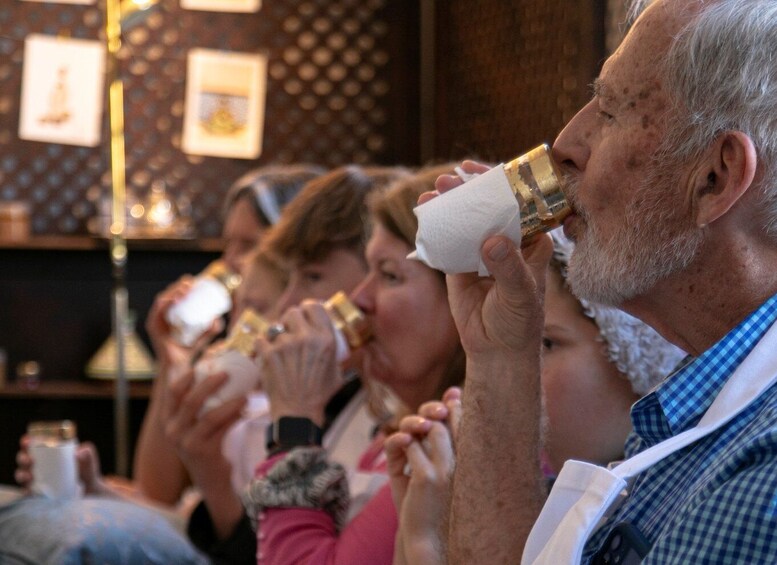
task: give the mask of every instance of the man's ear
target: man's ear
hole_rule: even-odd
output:
[[[752,183],[755,176],[757,165],[757,156],[755,147],[749,136],[740,131],[726,131],[718,136],[706,154],[694,182],[694,208],[696,212],[696,225],[702,227],[708,225],[720,218],[743,196]]]

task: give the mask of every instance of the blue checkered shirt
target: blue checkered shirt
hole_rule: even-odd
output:
[[[625,521],[634,525],[652,542],[652,549],[643,562],[653,564],[777,564],[777,386],[772,386],[758,399],[726,425],[695,443],[667,457],[638,476],[624,505],[587,541],[582,562],[587,564],[614,525]],[[629,457],[696,425],[730,376],[777,318],[777,295],[767,301],[711,348],[679,369],[655,391],[636,403],[632,409],[633,431],[627,440],[625,454]]]

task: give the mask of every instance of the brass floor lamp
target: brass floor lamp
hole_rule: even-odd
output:
[[[110,232],[110,256],[112,264],[112,327],[116,342],[116,373],[114,397],[115,457],[115,470],[118,475],[128,477],[129,467],[129,401],[126,362],[126,342],[124,329],[128,316],[128,295],[126,285],[127,244],[125,235],[126,229],[126,198],[124,128],[124,88],[119,70],[118,53],[121,46],[122,26],[126,27],[137,22],[143,11],[157,4],[158,0],[106,0],[106,22],[108,105],[110,137],[110,160],[112,195],[112,206]]]

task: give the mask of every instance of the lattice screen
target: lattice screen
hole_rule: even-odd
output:
[[[438,3],[438,85],[437,154],[457,159],[469,155],[496,161],[509,159],[542,141],[551,141],[566,122],[590,97],[588,86],[597,73],[597,67],[604,53],[603,38],[604,0],[514,0],[450,0]]]
[[[231,181],[248,169],[264,163],[309,162],[332,166],[348,163],[413,163],[418,159],[417,124],[417,6],[413,0],[265,0],[258,14],[232,14],[182,10],[176,0],[161,0],[157,8],[126,33],[120,57],[125,85],[127,168],[127,185],[142,198],[154,180],[164,180],[173,195],[189,197],[198,236],[216,236],[220,229],[220,211],[223,195]],[[97,201],[110,190],[107,145],[91,148],[23,141],[17,138],[24,38],[31,32],[96,40],[103,37],[103,0],[92,6],[1,0],[0,5],[0,200],[27,200],[33,208],[33,232],[39,234],[86,234],[86,221],[94,212]],[[187,50],[194,47],[246,52],[265,51],[270,56],[263,154],[257,161],[188,156],[180,151]]]

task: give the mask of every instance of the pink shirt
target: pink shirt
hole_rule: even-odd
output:
[[[263,565],[288,565],[293,563],[303,565],[364,565],[392,565],[395,537],[398,525],[389,484],[384,484],[380,489],[338,534],[332,516],[323,510],[300,508],[268,508],[257,517],[257,563]],[[386,464],[382,448],[384,437],[379,435],[364,453],[358,464],[359,474],[366,475],[372,474],[386,482]],[[283,456],[279,454],[258,467],[257,476],[263,476]]]

